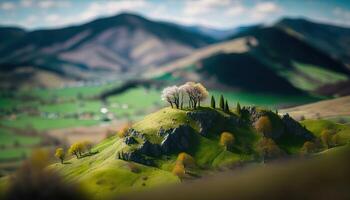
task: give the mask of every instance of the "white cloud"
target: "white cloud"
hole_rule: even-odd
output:
[[[278,13],[282,11],[282,8],[275,3],[271,2],[259,2],[261,3],[257,3],[250,11],[249,14],[248,14],[252,21],[262,21],[272,14],[274,14]]]
[[[0,9],[5,10],[12,10],[16,8],[14,7],[16,7],[14,3],[10,2],[2,2],[4,3],[0,3]]]
[[[55,14],[51,14],[47,16],[46,19],[47,22],[54,23],[58,21],[59,21],[60,17],[59,15]]]
[[[191,1],[186,1],[184,9],[184,14],[188,16],[194,16],[208,13],[213,11],[221,7],[228,6],[234,1],[228,0],[189,0]]]
[[[271,13],[278,12],[280,9],[280,7],[276,4],[272,2],[260,2],[262,3],[258,3],[255,7],[254,10],[255,12],[264,13]]]
[[[244,6],[240,5],[235,5],[237,6],[233,6],[233,7],[228,9],[226,13],[228,14],[226,15],[233,16],[237,16],[241,15],[247,10]]]
[[[38,7],[45,9],[59,7],[68,7],[70,6],[70,2],[66,1],[58,0],[43,0],[39,1],[37,5],[38,5]]]
[[[335,16],[347,19],[350,19],[350,10],[348,10],[338,7],[336,7],[333,11],[333,13]]]

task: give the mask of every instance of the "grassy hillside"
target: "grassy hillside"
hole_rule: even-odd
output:
[[[66,181],[79,183],[82,189],[94,199],[101,199],[118,196],[129,192],[147,190],[157,186],[177,183],[205,176],[218,169],[225,169],[245,165],[249,163],[259,163],[285,157],[305,154],[304,142],[309,141],[319,146],[312,152],[316,153],[345,144],[350,140],[350,127],[325,120],[304,120],[301,125],[287,116],[282,116],[265,109],[254,107],[244,107],[237,113],[237,109],[232,109],[228,112],[207,107],[201,107],[195,110],[189,109],[174,109],[167,107],[148,115],[143,119],[135,123],[126,131],[124,136],[112,136],[92,148],[90,152],[86,151],[78,158],[72,156],[67,158],[63,164],[59,163],[54,164],[49,167],[63,176]],[[184,171],[182,175],[173,171],[179,163],[179,156],[181,152],[185,152],[194,160],[189,164],[184,165]],[[339,142],[333,146],[324,146],[321,134],[324,130],[330,131],[332,135],[339,135]],[[221,144],[222,137],[220,137],[223,132],[230,132],[235,138],[229,147]],[[3,187],[8,182],[3,179],[0,183]],[[311,131],[311,135],[301,127],[304,126]],[[261,121],[265,121],[265,125]]]
[[[65,162],[65,164],[55,164],[50,167],[57,170],[69,180],[77,181],[82,184],[84,190],[96,199],[102,199],[126,192],[132,190],[140,190],[156,186],[162,184],[166,184],[179,182],[178,178],[169,172],[156,168],[135,163],[130,163],[122,160],[116,159],[116,153],[122,149],[125,145],[121,138],[113,137],[107,139],[93,148],[91,152],[98,152],[94,155],[90,155],[79,159],[73,158]]]
[[[105,140],[92,149],[92,154],[87,153],[79,159],[73,158],[66,160],[64,164],[55,164],[49,167],[56,170],[69,180],[81,183],[84,189],[96,198],[103,198],[137,190],[144,190],[159,185],[174,183],[203,176],[214,169],[237,166],[249,162],[261,162],[261,155],[259,150],[263,135],[254,127],[253,120],[255,115],[244,112],[237,114],[233,108],[229,114],[220,110],[206,107],[202,107],[194,111],[165,108],[147,116],[142,120],[132,125],[126,137],[134,138],[136,142],[127,144],[125,137],[114,136]],[[153,164],[143,164],[125,158],[119,154],[135,153],[146,141],[154,145],[161,145],[167,137],[162,132],[167,133],[167,130],[174,130],[182,126],[186,126],[190,129],[189,147],[184,150],[175,147],[166,153],[152,154],[151,150],[145,150],[142,156]],[[301,152],[303,144],[306,140],[298,136],[289,133],[283,118],[273,112],[255,107],[254,113],[261,117],[266,116],[271,122],[271,131],[275,133],[283,131],[283,136],[272,140],[276,142],[277,146],[272,148],[279,148],[280,156],[297,155]],[[350,140],[350,127],[326,121],[303,121],[302,124],[311,130],[317,141],[320,136],[320,131],[327,129],[336,131],[335,134],[339,134],[343,144]],[[193,157],[195,166],[185,168],[185,176],[175,176],[172,171],[177,162],[177,154],[184,151]],[[224,130],[233,134],[235,139],[232,148],[228,149],[219,144],[220,135]],[[322,151],[327,148],[320,146],[317,152]]]

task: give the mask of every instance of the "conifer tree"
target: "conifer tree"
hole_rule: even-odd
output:
[[[236,113],[239,115],[241,115],[241,107],[239,103],[240,102],[237,102]]]
[[[228,112],[229,112],[229,110],[228,101],[226,99],[225,106],[225,110],[223,111]]]
[[[211,106],[214,110],[216,106],[215,103],[216,105],[215,100],[215,99],[213,95],[211,97]]]
[[[221,109],[224,110],[225,108],[224,98],[222,94],[220,97],[220,101],[219,104]]]

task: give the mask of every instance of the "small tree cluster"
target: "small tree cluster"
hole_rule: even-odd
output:
[[[231,148],[235,141],[235,138],[233,134],[228,132],[223,132],[220,137],[220,145],[224,146],[225,148],[225,150],[227,150]]]
[[[70,155],[74,155],[77,157],[75,158],[80,158],[86,150],[87,151],[90,153],[91,153],[92,145],[92,143],[88,141],[84,141],[82,142],[77,142],[71,145],[68,151],[68,152]]]
[[[271,138],[268,138],[264,137],[258,142],[257,146],[257,150],[260,155],[263,159],[263,161],[267,158],[275,158],[280,156],[283,155],[283,152]]]
[[[328,130],[323,130],[321,134],[321,139],[323,144],[326,148],[330,148],[332,144],[331,138],[332,140],[332,135],[330,131]]]
[[[172,171],[174,175],[178,176],[180,178],[184,178],[186,173],[186,168],[196,167],[195,166],[195,162],[194,158],[190,155],[184,152],[181,153],[180,152],[177,158],[176,163]]]
[[[321,132],[321,140],[323,144],[326,148],[330,148],[338,145],[341,143],[339,135],[331,131],[331,130],[326,129]]]
[[[185,169],[184,165],[180,163],[176,163],[172,171],[172,173],[180,178],[184,178],[185,176]]]
[[[195,109],[200,106],[201,101],[205,100],[208,96],[208,92],[207,89],[200,83],[188,82],[183,85],[179,86],[172,86],[164,88],[162,92],[161,99],[164,101],[168,102],[171,106],[172,108],[183,109],[184,102],[188,99],[188,107],[191,108]]]
[[[267,116],[263,116],[261,117],[257,120],[255,124],[255,128],[257,131],[265,136],[267,136],[271,134],[272,130],[272,124],[270,118]]]
[[[185,168],[192,167],[196,166],[195,165],[195,161],[194,158],[190,155],[184,152],[181,153],[180,152],[177,158],[177,161],[176,162],[184,165]]]
[[[301,149],[301,153],[304,154],[312,153],[316,152],[318,148],[317,144],[311,141],[306,141],[303,145]]]
[[[64,149],[62,148],[57,148],[55,152],[55,157],[59,159],[61,163],[62,165],[65,158],[66,155]]]

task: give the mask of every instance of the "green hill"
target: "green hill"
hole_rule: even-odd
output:
[[[255,163],[267,162],[274,159],[287,157],[301,154],[316,153],[345,144],[350,140],[350,127],[325,120],[305,120],[301,124],[287,115],[279,115],[269,110],[255,107],[244,107],[237,113],[237,109],[232,109],[228,112],[207,107],[201,107],[197,109],[174,109],[167,107],[147,116],[142,120],[134,124],[122,134],[110,137],[84,153],[78,158],[72,158],[65,160],[64,164],[58,163],[48,166],[63,176],[67,182],[77,182],[88,195],[95,199],[103,199],[120,195],[128,192],[145,190],[157,186],[177,183],[205,176],[218,169],[225,169]],[[329,131],[330,137],[338,134],[337,141],[329,140],[325,146],[323,135],[324,130]],[[224,134],[233,135],[229,143],[222,142]],[[5,188],[7,179],[2,179],[0,183],[1,189]],[[178,166],[182,166],[178,172]]]
[[[95,198],[103,198],[121,194],[129,191],[142,190],[159,185],[174,183],[203,176],[212,170],[232,167],[253,162],[257,162],[300,153],[304,142],[318,140],[314,135],[287,115],[280,116],[273,112],[255,107],[242,108],[240,115],[233,111],[226,113],[220,110],[206,107],[202,107],[196,110],[184,110],[165,108],[147,116],[142,120],[132,125],[125,137],[114,136],[102,142],[92,149],[92,154],[87,153],[78,159],[74,158],[68,160],[63,164],[55,164],[50,167],[58,171],[68,180],[77,181]],[[195,164],[191,166],[185,166],[185,172],[183,176],[176,176],[171,172],[178,162],[177,157],[180,152],[185,152],[193,158]],[[235,138],[232,146],[226,148],[220,144],[220,134],[225,131],[232,134]],[[265,117],[269,119],[269,129],[261,131],[256,129],[258,120]],[[318,151],[325,149],[321,146]]]

